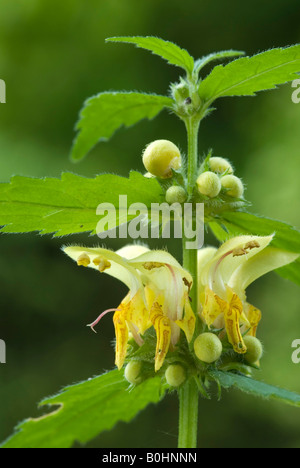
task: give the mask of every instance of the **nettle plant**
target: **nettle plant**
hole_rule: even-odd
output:
[[[107,174],[90,179],[67,173],[61,179],[13,177],[10,183],[0,183],[0,223],[5,234],[38,231],[42,234],[53,233],[58,236],[87,232],[95,234],[99,218],[95,210],[100,203],[112,203],[118,212],[119,195],[126,195],[129,203],[142,203],[150,209],[152,203],[191,204],[195,218],[197,203],[205,206],[205,228],[210,229],[221,244],[219,248],[188,249],[183,235],[183,265],[166,251],[152,250],[145,246],[132,243],[117,252],[98,247],[67,246],[63,251],[81,266],[95,269],[98,274],[104,272],[124,282],[129,292],[118,307],[112,302],[113,309],[104,312],[90,325],[93,329],[104,315],[112,311],[116,337],[115,360],[117,368],[100,376],[66,388],[56,396],[43,400],[40,405],[54,405],[53,412],[38,419],[28,419],[18,426],[15,434],[3,443],[3,447],[70,447],[76,440],[84,444],[102,431],[110,429],[119,421],[129,421],[150,403],[157,403],[169,392],[179,392],[179,448],[193,448],[197,446],[198,397],[211,398],[216,388],[220,398],[222,388],[236,387],[245,392],[268,399],[276,399],[296,407],[300,406],[300,395],[255,380],[251,377],[252,371],[259,368],[264,348],[255,335],[262,315],[258,307],[247,302],[246,289],[255,280],[273,270],[288,280],[300,283],[300,232],[287,224],[251,214],[244,196],[244,187],[228,160],[209,154],[200,162],[198,147],[199,123],[212,112],[216,99],[228,96],[252,96],[259,91],[273,89],[298,77],[300,69],[300,45],[275,49],[250,57],[242,57],[242,52],[230,50],[211,54],[195,61],[187,51],[170,42],[154,37],[116,37],[107,41],[130,43],[160,56],[185,72],[178,82],[170,86],[169,96],[131,92],[104,92],[87,100],[80,115],[72,155],[74,161],[80,161],[98,141],[107,141],[120,126],[129,127],[145,118],[153,119],[163,108],[174,114],[184,123],[187,133],[187,153],[184,158],[175,144],[165,140],[156,140],[146,147],[142,160],[148,173],[131,172],[129,179]],[[232,60],[225,65],[217,66],[203,79],[203,68],[215,60]],[[122,215],[107,221],[110,228],[122,224]]]

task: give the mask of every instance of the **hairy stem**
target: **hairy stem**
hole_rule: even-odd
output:
[[[198,389],[195,380],[192,378],[186,382],[186,383],[179,391],[179,399],[180,403],[179,410],[179,427],[178,448],[197,448],[197,437],[198,415]]]
[[[185,122],[188,138],[188,160],[187,183],[187,188],[189,200],[192,200],[194,191],[197,177],[198,165],[198,134],[200,122],[199,118],[192,117],[186,119]]]
[[[188,379],[179,392],[179,400],[180,404],[179,417],[179,429],[178,448],[197,448],[197,442],[198,405],[198,389],[194,379]],[[198,163],[198,134],[200,119],[191,118],[185,120],[188,138],[188,150],[187,187],[189,202],[193,202],[193,196],[197,177]],[[185,269],[189,271],[193,278],[193,286],[190,294],[194,311],[197,315],[197,249],[186,249],[186,240],[184,237],[183,242],[183,265]]]

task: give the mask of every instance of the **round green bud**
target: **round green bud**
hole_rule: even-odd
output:
[[[219,177],[213,172],[208,171],[203,173],[198,177],[197,181],[197,185],[199,192],[203,195],[205,195],[211,198],[217,197],[219,194],[221,190],[221,183]]]
[[[232,166],[229,161],[221,157],[211,157],[209,161],[209,166],[211,170],[212,171],[218,173],[218,174],[222,174],[226,172],[229,174],[233,174],[234,171]]]
[[[245,338],[244,336],[244,341],[247,348],[247,351],[245,355],[244,355],[246,360],[249,364],[253,364],[260,360],[262,358],[263,354],[263,348],[262,344],[256,337],[250,336],[246,336]]]
[[[240,198],[243,196],[244,192],[244,186],[241,180],[237,177],[233,175],[227,175],[221,178],[221,183],[223,188],[227,189],[227,195],[228,195],[235,198]]]
[[[162,178],[168,178],[172,177],[172,169],[177,170],[181,167],[181,155],[179,150],[177,146],[170,141],[166,140],[156,140],[148,145],[145,150],[143,154],[143,162],[146,170],[155,176]]]
[[[140,361],[130,361],[127,365],[125,369],[124,375],[127,381],[132,384],[136,385],[136,384],[140,383],[141,379],[139,375],[140,375],[141,368],[142,366]]]
[[[184,188],[179,186],[173,186],[169,188],[166,193],[166,200],[169,204],[178,203],[183,203],[187,200],[187,196],[186,192]]]
[[[177,387],[181,385],[186,379],[186,373],[184,368],[180,365],[176,364],[171,364],[167,369],[165,373],[166,380],[168,384],[169,385],[173,387]]]
[[[196,355],[198,359],[206,363],[210,364],[218,360],[221,356],[223,348],[220,340],[215,334],[211,333],[206,333],[199,335],[196,339],[194,343],[194,350]]]

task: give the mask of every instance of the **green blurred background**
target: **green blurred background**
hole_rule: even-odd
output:
[[[62,171],[70,171],[91,177],[106,170],[126,176],[131,168],[142,170],[141,153],[145,145],[154,139],[164,138],[172,140],[185,150],[184,126],[175,118],[164,112],[152,122],[145,121],[126,131],[120,130],[109,143],[102,143],[79,165],[72,164],[68,157],[74,133],[73,129],[83,100],[103,90],[141,90],[162,94],[167,92],[169,81],[177,81],[179,71],[153,55],[128,45],[104,44],[105,37],[117,35],[155,35],[178,43],[196,57],[218,50],[234,48],[253,54],[271,47],[300,43],[300,5],[298,0],[283,0],[238,2],[233,0],[197,1],[83,0],[0,0],[0,77],[7,83],[7,104],[0,106],[0,182],[7,182],[12,174],[31,176],[59,176]],[[7,365],[0,365],[0,440],[7,438],[16,423],[29,416],[39,415],[35,402],[67,385],[112,368],[114,359],[111,343],[114,335],[111,318],[104,318],[96,336],[86,326],[105,308],[117,306],[127,290],[111,279],[77,267],[59,250],[64,243],[79,242],[92,246],[98,241],[86,235],[58,239],[34,235],[1,235],[0,268],[1,291],[0,338],[7,342]],[[247,196],[253,203],[253,211],[291,223],[299,227],[300,106],[291,102],[292,87],[288,84],[275,91],[260,94],[257,98],[227,98],[217,102],[218,111],[203,123],[200,135],[200,154],[213,147],[216,154],[230,158],[248,186]],[[208,448],[245,447],[300,447],[300,410],[260,401],[234,391],[220,401],[200,401],[199,446]],[[266,351],[258,378],[300,392],[300,366],[291,363],[292,341],[300,338],[299,313],[299,289],[271,273],[249,289],[249,299],[263,310],[264,316],[259,332]],[[129,425],[123,423],[89,443],[87,447],[176,447],[177,423],[177,399],[171,395],[156,407],[150,406]],[[169,249],[177,255],[180,245],[173,243]],[[115,248],[122,244],[109,242],[108,246]]]

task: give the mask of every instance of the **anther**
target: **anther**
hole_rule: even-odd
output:
[[[80,255],[77,260],[77,264],[78,266],[82,266],[86,267],[91,263],[90,258],[86,253],[84,253]]]

